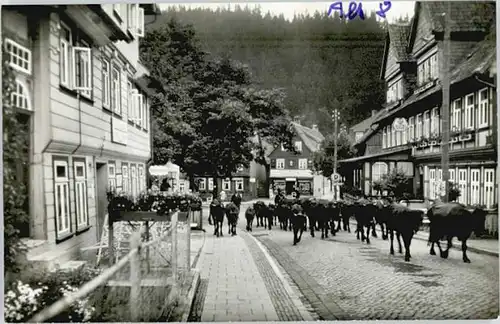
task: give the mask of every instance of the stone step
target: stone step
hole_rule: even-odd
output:
[[[36,269],[43,269],[49,271],[53,271],[62,267],[66,263],[70,261],[74,258],[72,249],[67,250],[55,248],[51,249],[38,255],[28,258],[28,262]]]
[[[22,242],[27,248],[26,258],[29,260],[34,257],[47,252],[49,251],[51,246],[49,242],[45,240],[38,240],[26,238],[21,239]]]

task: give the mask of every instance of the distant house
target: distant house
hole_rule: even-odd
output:
[[[349,131],[349,135],[354,143],[359,143],[370,128],[371,125],[376,116],[377,112],[376,110],[372,110],[371,116],[367,118],[355,125],[350,127]]]
[[[304,126],[296,119],[292,124],[297,134],[293,140],[298,154],[288,151],[282,146],[275,148],[269,156],[271,163],[270,177],[272,182],[272,186],[276,194],[279,188],[288,195],[292,193],[294,187],[297,187],[302,196],[320,196],[324,194],[323,189],[327,180],[323,176],[315,175],[312,170],[312,154],[318,150],[322,141],[324,140],[324,136],[320,132],[315,124],[311,128]]]

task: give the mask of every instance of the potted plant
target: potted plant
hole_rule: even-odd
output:
[[[472,139],[472,132],[467,130],[464,130],[459,136],[459,140],[462,141],[467,141]]]
[[[438,145],[438,144],[441,140],[441,136],[436,132],[433,132],[430,137],[429,140],[429,145],[433,146]]]
[[[460,132],[456,126],[454,126],[450,131],[450,141],[451,143],[455,143],[459,141]]]
[[[421,136],[419,140],[419,146],[420,148],[424,148],[428,146],[428,139],[423,136]]]

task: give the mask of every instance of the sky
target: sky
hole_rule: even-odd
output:
[[[173,5],[180,5],[193,8],[206,8],[215,9],[221,6],[226,8],[229,6],[232,8],[237,5],[244,6],[248,4],[251,8],[257,5],[261,6],[261,10],[264,14],[269,11],[275,15],[283,14],[285,18],[290,20],[293,19],[294,14],[307,13],[314,14],[315,11],[327,11],[333,2],[316,2],[312,1],[294,2],[248,2],[244,1],[230,2],[212,2],[208,1],[204,2],[193,2],[188,1],[181,3],[168,3],[158,4],[163,9]],[[413,15],[415,1],[395,1],[391,3],[391,8],[386,12],[387,19],[391,22],[400,16],[405,16],[407,13],[410,19]],[[365,1],[367,2],[362,2],[365,13],[370,11],[379,9],[379,1]],[[343,2],[344,12],[347,12],[349,2]]]

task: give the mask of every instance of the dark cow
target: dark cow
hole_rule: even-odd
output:
[[[264,206],[265,208],[265,203],[262,201],[256,201],[258,202],[254,203],[254,208],[257,221],[256,227],[262,226],[260,227],[265,227],[263,215],[260,211]]]
[[[396,234],[399,247],[399,253],[402,253],[402,248],[400,238],[402,236],[405,248],[405,261],[409,262],[411,257],[410,250],[411,241],[414,235],[420,228],[423,218],[423,212],[419,210],[413,210],[403,205],[395,203],[390,204],[390,213],[388,214],[387,227],[390,238],[390,254],[394,256],[394,249],[393,245],[394,237],[394,231]]]
[[[330,222],[329,227],[330,225],[330,232],[332,236],[335,236],[337,231],[338,231],[335,226],[335,222],[340,222],[341,219],[340,214],[340,210],[339,205],[335,202],[331,201],[326,205],[328,215],[329,215]]]
[[[232,236],[236,235],[236,227],[239,214],[239,209],[235,203],[231,202],[226,205],[225,211],[226,209],[226,214],[228,221],[229,232]]]
[[[257,219],[263,220],[264,222],[263,223],[264,227],[265,227],[270,230],[272,229],[272,222],[274,211],[274,205],[269,205],[269,206],[264,203],[260,204],[259,204],[257,210],[256,208],[256,213]]]
[[[211,202],[210,207],[210,214],[212,217],[214,221],[214,235],[218,235],[216,237],[223,236],[222,229],[224,217],[225,209],[223,204],[217,199],[215,199]]]
[[[323,200],[319,200],[321,201],[313,202],[312,211],[312,213],[316,215],[319,225],[319,227],[321,231],[321,239],[328,238],[328,235],[329,225],[332,218],[330,212],[329,214],[328,205],[328,201]]]
[[[341,201],[338,203],[340,210],[340,219],[338,222],[337,231],[340,231],[341,227],[341,222],[342,224],[342,228],[344,231],[348,231],[348,233],[351,233],[350,226],[350,221],[351,217],[354,217],[354,212],[355,206],[351,203],[349,203],[345,201]]]
[[[428,210],[427,215],[430,222],[429,241],[431,245],[430,254],[435,256],[434,243],[439,247],[441,258],[446,259],[449,254],[449,250],[452,246],[452,238],[456,236],[458,240],[462,242],[462,254],[463,262],[470,263],[470,260],[467,256],[467,240],[473,231],[476,235],[480,235],[484,230],[484,224],[486,215],[486,211],[476,208],[471,212],[462,205],[458,203],[443,203],[432,207]],[[443,252],[439,241],[446,238],[447,242],[447,248]]]
[[[370,231],[373,227],[374,221],[374,214],[376,213],[377,207],[369,201],[365,199],[361,199],[354,203],[354,215],[357,223],[356,232],[356,236],[359,241],[360,237],[361,232],[361,240],[363,243],[366,239],[366,244],[370,244]],[[366,230],[366,236],[365,233],[365,228]]]
[[[291,209],[291,213],[290,217],[292,225],[294,238],[293,241],[293,245],[295,245],[301,241],[301,238],[303,233],[306,228],[307,224],[307,220],[305,216],[303,215],[302,211],[303,211],[302,207],[298,204],[294,204]]]
[[[286,231],[288,230],[292,231],[291,214],[291,206],[294,204],[295,200],[285,198],[280,201],[280,205],[276,207],[276,211],[277,211],[280,223],[280,228]]]
[[[373,225],[372,231],[372,235],[373,237],[377,237],[376,230],[376,225],[379,224],[382,235],[382,239],[387,241],[388,237],[387,222],[390,216],[391,210],[391,208],[389,204],[385,204],[383,200],[377,200],[375,203],[377,207],[377,210],[374,216],[375,221]]]
[[[309,224],[309,228],[310,234],[313,238],[315,235],[314,229],[318,229],[317,224],[317,220],[318,218],[314,211],[315,206],[317,201],[313,198],[309,199],[305,199],[301,200],[301,205],[305,214],[307,217]]]
[[[246,229],[251,232],[252,230],[253,225],[253,221],[255,217],[255,211],[253,207],[251,206],[249,206],[245,212],[245,216],[247,223]]]

